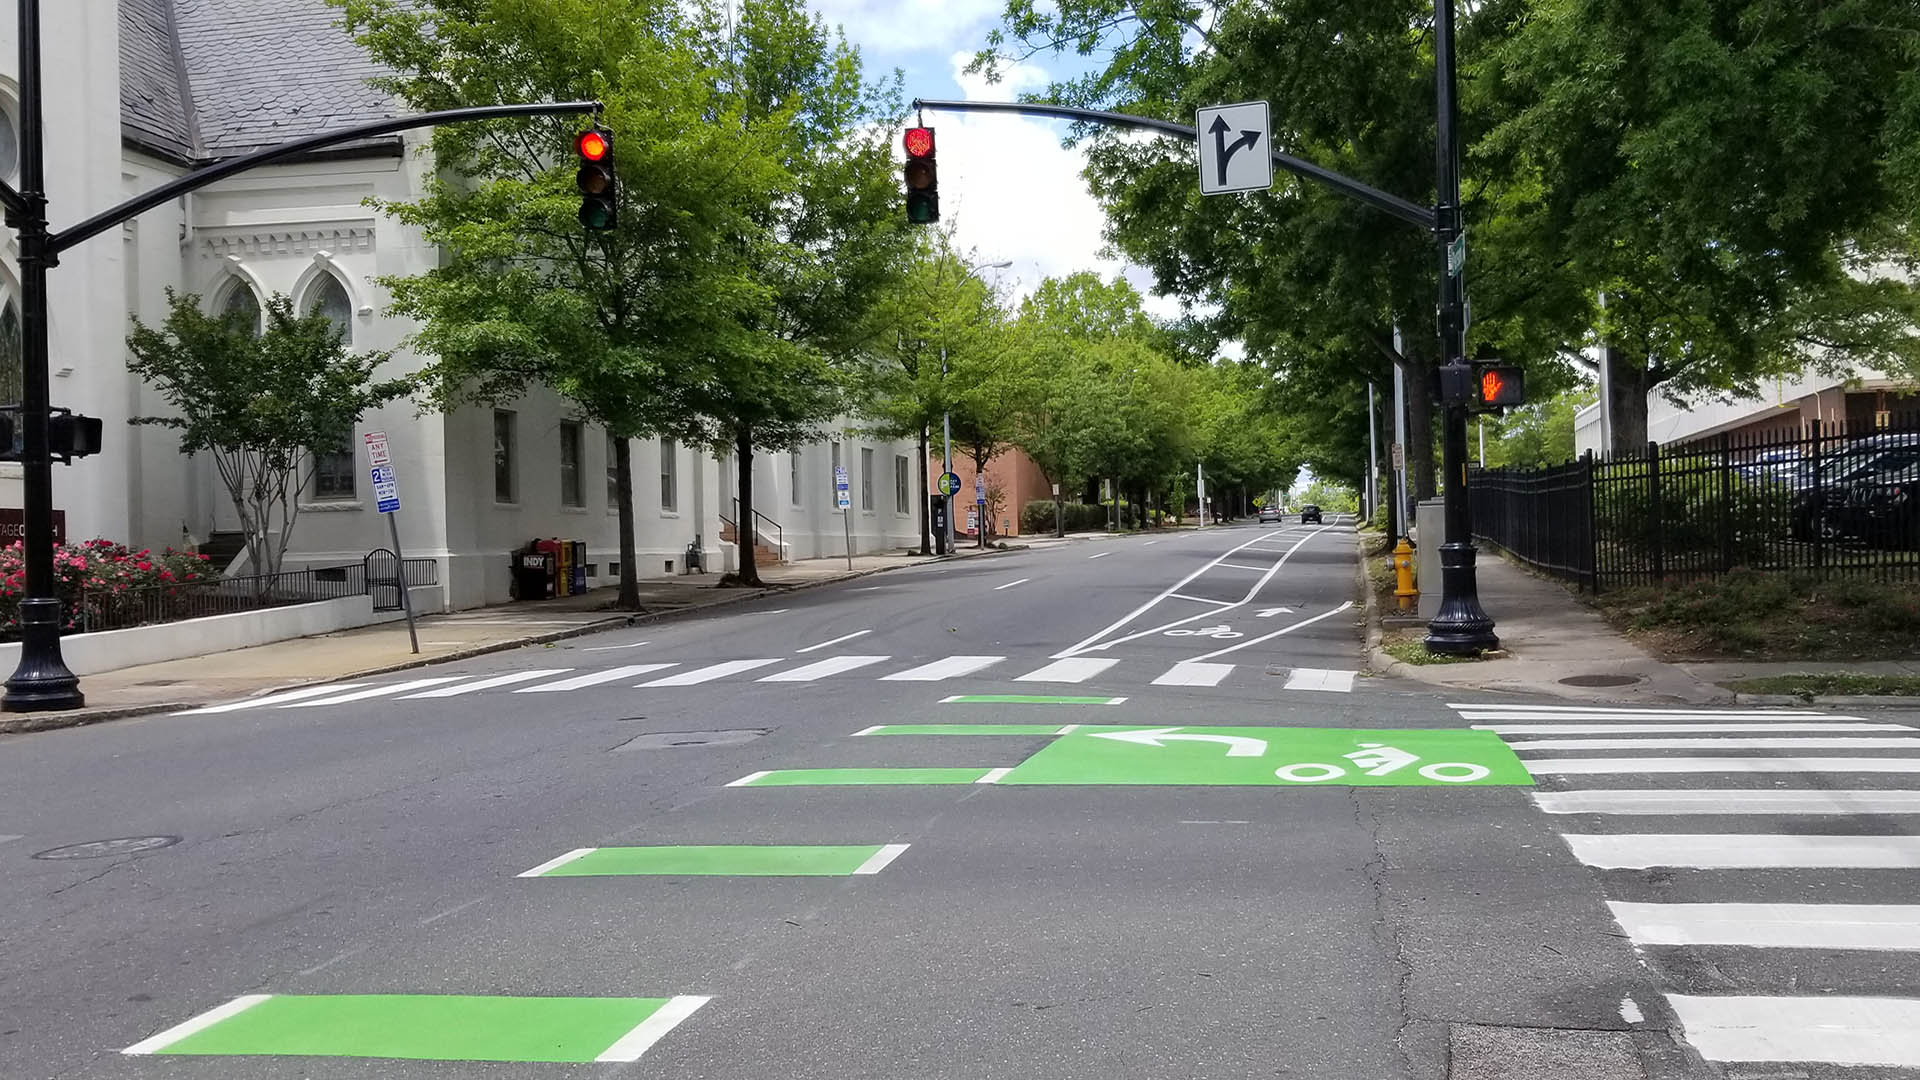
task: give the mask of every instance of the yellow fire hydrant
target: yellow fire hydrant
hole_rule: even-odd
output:
[[[1403,536],[1393,552],[1393,560],[1397,581],[1396,595],[1400,610],[1409,611],[1415,608],[1418,596],[1418,591],[1414,584],[1414,549]]]

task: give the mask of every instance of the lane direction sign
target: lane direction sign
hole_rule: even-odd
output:
[[[1109,739],[1157,748],[1173,741],[1213,742],[1227,745],[1226,757],[1259,757],[1265,755],[1268,745],[1265,740],[1242,736],[1198,733],[1182,733],[1178,727],[1161,728],[1130,731],[1095,733],[1092,737]]]
[[[1294,609],[1284,606],[1279,606],[1264,609],[1258,612],[1256,618],[1268,618],[1276,616],[1280,614],[1287,614],[1294,613]]]
[[[1203,195],[1208,195],[1269,189],[1272,185],[1273,175],[1268,102],[1258,101],[1197,109],[1196,122],[1201,189]]]

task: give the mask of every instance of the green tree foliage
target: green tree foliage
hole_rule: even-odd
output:
[[[1567,391],[1513,409],[1503,416],[1482,418],[1486,431],[1486,463],[1488,467],[1512,466],[1541,467],[1566,463],[1575,457],[1575,413],[1597,401],[1597,389],[1587,386]]]
[[[296,317],[290,299],[279,293],[267,299],[263,332],[238,314],[218,316],[204,314],[199,296],[168,293],[169,315],[158,329],[135,320],[128,341],[130,371],[155,386],[172,408],[171,415],[134,417],[130,423],[177,429],[182,453],[209,455],[238,514],[254,574],[277,574],[300,509],[300,496],[312,479],[315,449],[333,450],[366,412],[411,392],[408,380],[376,379],[377,370],[391,355],[385,352],[348,353],[344,332],[319,312]]]

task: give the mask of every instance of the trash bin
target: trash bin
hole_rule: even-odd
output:
[[[547,553],[536,551],[520,551],[512,554],[513,592],[516,599],[523,601],[548,599],[552,596],[553,573],[552,560]]]

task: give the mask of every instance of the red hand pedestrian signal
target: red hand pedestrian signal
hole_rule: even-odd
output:
[[[1524,402],[1524,371],[1519,366],[1508,364],[1475,364],[1475,388],[1478,400],[1477,404],[1480,409],[1495,409],[1519,405]]]

